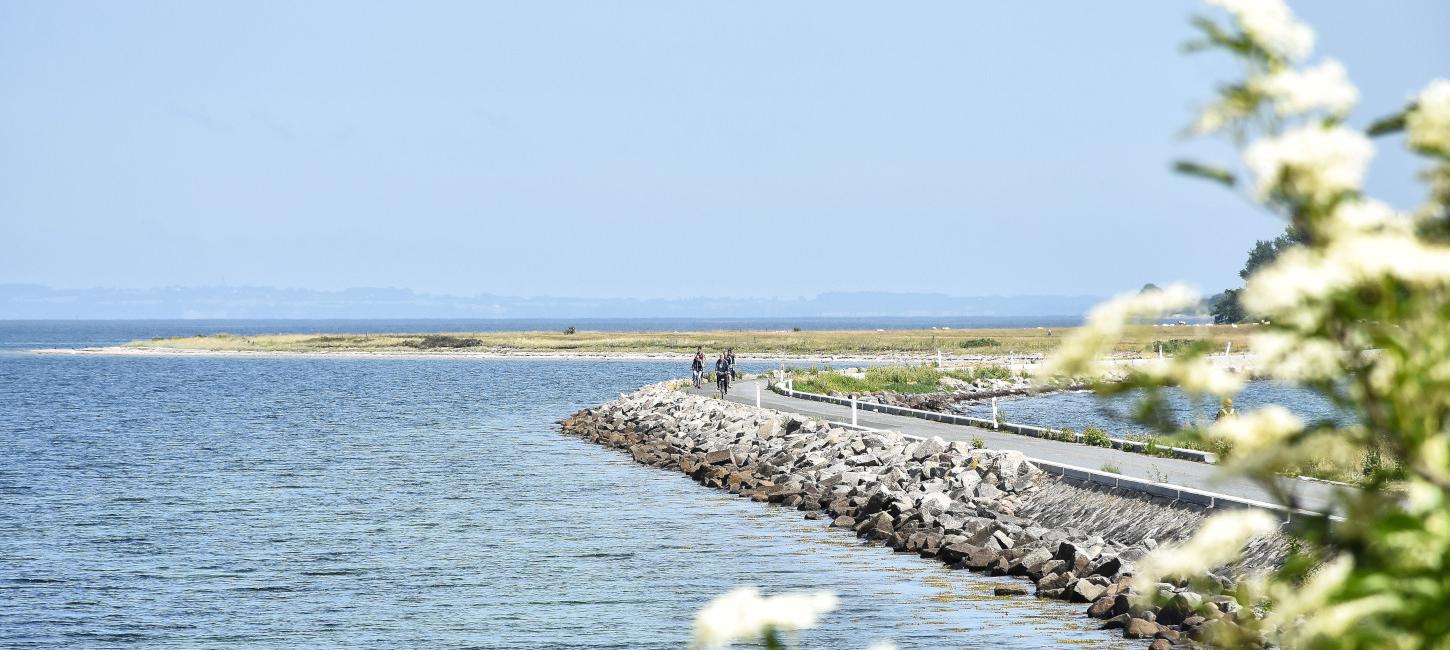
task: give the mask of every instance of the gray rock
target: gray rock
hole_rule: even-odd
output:
[[[1106,587],[1095,584],[1088,580],[1084,579],[1079,579],[1067,587],[1071,602],[1087,603],[1095,601],[1106,591]]]

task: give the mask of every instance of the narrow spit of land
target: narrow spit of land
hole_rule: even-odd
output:
[[[988,448],[1017,450],[1029,457],[1094,469],[1107,465],[1116,466],[1118,474],[1260,501],[1273,502],[1274,496],[1261,485],[1243,478],[1226,476],[1214,465],[1171,458],[1163,458],[1073,443],[1042,439],[977,427],[930,421],[902,416],[858,410],[858,425],[891,430],[925,437],[938,436],[947,441],[971,442],[978,437]],[[758,391],[761,406],[784,412],[839,422],[850,422],[850,407],[786,397],[765,389],[759,380],[738,381],[727,397],[731,401],[754,405]],[[1327,483],[1285,478],[1280,484],[1303,509],[1322,511],[1332,509],[1335,491],[1342,488]],[[711,385],[701,389],[686,389],[691,393],[705,395],[715,394]]]
[[[863,330],[806,331],[726,330],[681,332],[650,332],[640,331],[391,333],[387,334],[288,334],[244,335],[219,334],[138,340],[104,350],[143,352],[183,351],[187,352],[388,354],[605,356],[614,355],[656,355],[667,357],[692,354],[700,346],[711,353],[733,347],[741,356],[759,359],[817,359],[825,357],[860,359],[912,357],[983,358],[1041,355],[1056,349],[1070,328],[1038,328],[999,329]],[[1131,328],[1114,353],[1127,358],[1153,355],[1161,344],[1171,352],[1185,346],[1203,345],[1219,351],[1231,344],[1233,351],[1247,351],[1251,328],[1208,325],[1145,325]]]

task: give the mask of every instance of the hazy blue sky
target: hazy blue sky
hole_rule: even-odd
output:
[[[1188,280],[1212,290],[1232,285],[1248,244],[1281,228],[1232,194],[1167,172],[1175,156],[1224,154],[1220,146],[1184,143],[1175,136],[1214,83],[1232,72],[1224,56],[1179,54],[1191,2],[729,2],[409,2],[0,2],[0,282],[33,282],[60,287],[249,284],[326,289],[385,285],[434,292],[598,296],[794,296],[834,290],[919,290],[957,294],[1108,293],[1151,281]],[[1340,57],[1364,92],[1356,125],[1395,109],[1432,77],[1450,75],[1450,1],[1313,1],[1294,5],[1319,31],[1319,53]],[[1369,189],[1403,207],[1418,201],[1414,160],[1384,140]]]

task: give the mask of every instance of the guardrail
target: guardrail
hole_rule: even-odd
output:
[[[1288,508],[1278,504],[1147,480],[1029,457],[1025,457],[1027,461],[1065,480],[1127,490],[1215,509],[1255,508],[1267,511],[1284,518],[1284,522],[1291,522],[1296,517],[1322,518],[1323,513],[1300,509]],[[848,423],[831,421],[830,425],[869,431],[881,431],[885,430]],[[905,439],[919,441],[927,439],[923,436],[897,432]],[[1343,521],[1340,516],[1328,515],[1332,520]]]
[[[974,426],[1039,438],[1054,439],[1065,436],[1067,431],[1007,422],[997,423],[991,420],[968,416],[889,405],[799,391],[771,382],[770,390],[784,396],[846,406],[861,410],[916,418],[958,425]],[[1211,452],[1173,447],[1157,447],[1175,458],[1211,464],[1217,463],[1217,455]],[[1132,452],[1145,453],[1150,445],[1144,442],[1119,438],[1109,438],[1112,448]],[[1084,444],[1084,434],[1077,432],[1071,432],[1078,444]]]

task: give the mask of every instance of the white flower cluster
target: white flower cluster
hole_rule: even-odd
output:
[[[1270,405],[1244,414],[1223,416],[1209,428],[1207,435],[1211,438],[1232,442],[1235,454],[1250,454],[1261,449],[1275,445],[1288,436],[1297,433],[1303,429],[1302,421],[1281,405]]]
[[[1066,337],[1059,349],[1039,367],[1039,375],[1043,377],[1080,377],[1099,374],[1098,359],[1110,352],[1117,341],[1121,338],[1128,323],[1138,319],[1159,317],[1195,304],[1198,299],[1197,293],[1182,285],[1175,284],[1160,289],[1121,295],[1094,308],[1089,314],[1083,327],[1074,330]]]
[[[1168,361],[1155,360],[1138,369],[1141,374],[1159,383],[1176,385],[1187,392],[1195,394],[1209,394],[1221,397],[1231,397],[1241,390],[1244,382],[1241,376],[1226,371],[1214,365],[1207,359],[1200,357],[1187,357]]]
[[[822,615],[834,610],[838,605],[838,598],[830,592],[788,593],[770,597],[762,597],[757,589],[750,587],[740,587],[717,597],[700,609],[695,618],[692,646],[698,648],[721,648],[738,641],[759,642],[770,631],[794,631],[814,627]]]
[[[1412,232],[1414,224],[1409,215],[1398,212],[1383,202],[1375,199],[1364,199],[1340,204],[1330,217],[1322,232],[1333,237],[1345,237],[1381,231],[1408,235]]]
[[[1160,546],[1138,563],[1134,581],[1136,589],[1150,593],[1155,585],[1163,577],[1193,577],[1233,560],[1249,540],[1275,532],[1279,527],[1278,520],[1265,511],[1256,509],[1244,509],[1223,512],[1207,519],[1193,536],[1184,543]]]
[[[1345,192],[1358,190],[1363,182],[1367,164],[1374,154],[1374,148],[1367,138],[1358,132],[1344,127],[1327,127],[1311,124],[1278,135],[1257,140],[1244,151],[1243,161],[1255,176],[1257,194],[1261,200],[1266,199],[1283,183],[1297,196],[1317,202],[1327,202]]]
[[[1285,69],[1250,81],[1251,88],[1268,98],[1280,116],[1291,116],[1322,110],[1337,116],[1345,115],[1359,101],[1359,90],[1349,81],[1345,67],[1340,62],[1330,59],[1314,67],[1301,70]]]
[[[1406,115],[1405,126],[1409,145],[1421,151],[1450,157],[1450,80],[1441,78],[1433,81],[1415,98],[1416,107]]]
[[[1380,232],[1336,239],[1323,249],[1293,248],[1283,254],[1271,265],[1252,276],[1240,296],[1243,305],[1250,313],[1284,322],[1304,331],[1312,329],[1322,316],[1325,301],[1333,294],[1363,284],[1389,278],[1412,285],[1424,287],[1450,287],[1450,248],[1426,244],[1405,233]]]
[[[1341,348],[1323,339],[1308,339],[1285,332],[1272,330],[1251,333],[1249,347],[1259,359],[1261,365],[1275,378],[1290,381],[1331,380],[1342,376],[1343,356]]]
[[[1283,0],[1208,0],[1209,4],[1218,6],[1226,10],[1236,18],[1243,32],[1263,49],[1285,60],[1296,61],[1305,58],[1313,49],[1315,37],[1313,30],[1305,24],[1297,20]]]

